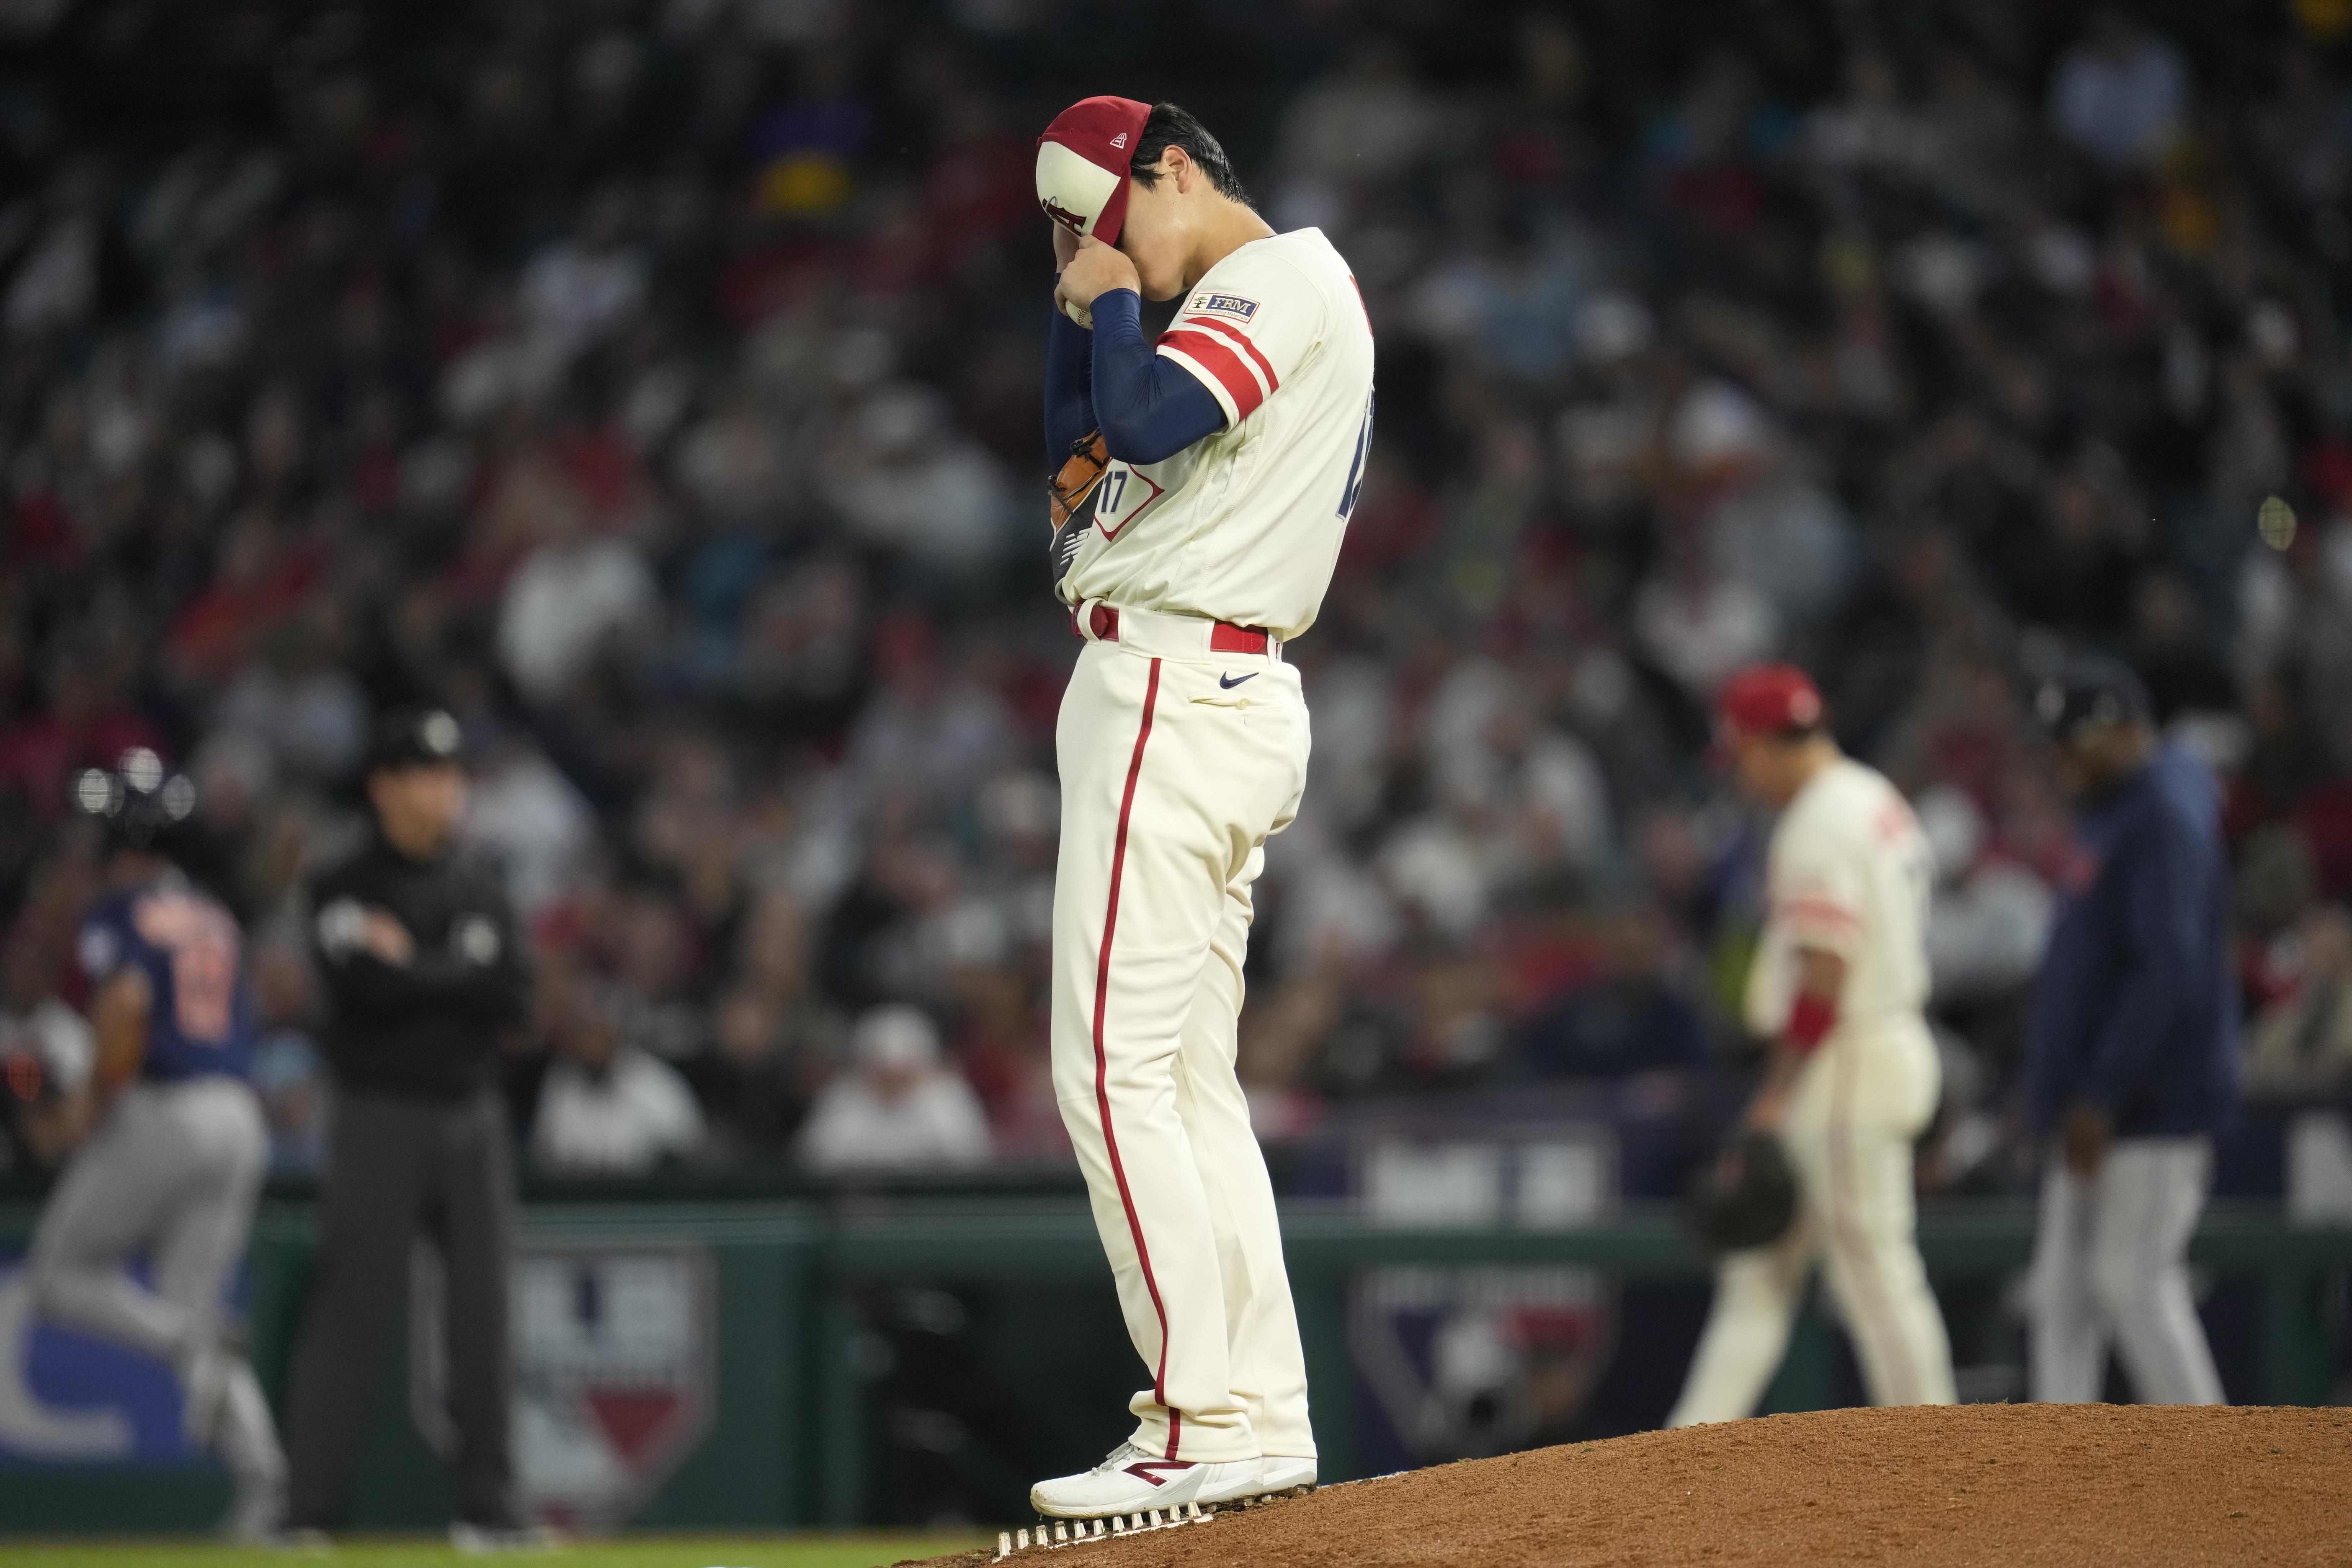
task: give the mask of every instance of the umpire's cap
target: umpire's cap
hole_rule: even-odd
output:
[[[463,760],[463,733],[457,720],[446,710],[431,707],[406,707],[388,712],[376,726],[368,759],[369,773],[424,766],[457,765]]]
[[[91,767],[78,772],[69,783],[73,807],[100,821],[111,844],[139,849],[156,848],[193,816],[196,803],[195,786],[184,773],[170,771],[154,750],[142,745],[125,750],[112,769]]]
[[[2076,654],[2042,679],[2034,696],[2035,717],[2052,737],[2063,744],[2073,742],[2088,730],[2126,723],[2151,722],[2154,710],[2145,683],[2127,665],[2111,657]]]

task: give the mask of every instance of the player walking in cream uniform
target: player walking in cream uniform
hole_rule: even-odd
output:
[[[1215,139],[1174,106],[1093,98],[1059,116],[1040,143],[1039,186],[1063,263],[1047,392],[1049,440],[1057,455],[1096,444],[1101,478],[1056,540],[1057,586],[1086,641],[1060,710],[1056,741],[1064,808],[1055,897],[1052,1047],[1057,1098],[1086,1173],[1130,1335],[1151,1380],[1133,1399],[1134,1435],[1094,1470],[1041,1482],[1031,1495],[1041,1513],[1084,1519],[1235,1500],[1312,1483],[1316,1475],[1304,1367],[1270,1184],[1234,1067],[1244,959],[1263,844],[1297,812],[1309,751],[1307,710],[1282,645],[1311,626],[1330,577],[1369,442],[1374,345],[1348,266],[1317,230],[1276,236],[1249,207]],[[1156,346],[1141,336],[1139,296],[1184,300]]]
[[[1751,970],[1747,1003],[1748,1027],[1776,1042],[1766,1082],[1747,1113],[1750,1124],[1777,1131],[1799,1179],[1796,1221],[1778,1241],[1724,1258],[1707,1324],[1670,1425],[1678,1426],[1750,1415],[1781,1358],[1812,1267],[1820,1261],[1856,1352],[1872,1401],[1881,1405],[1954,1403],[1953,1376],[1946,1331],[1916,1246],[1912,1152],[1939,1098],[1938,1059],[1921,1012],[1929,988],[1923,933],[1933,860],[1907,804],[1885,776],[1843,756],[1825,730],[1822,701],[1809,679],[1791,668],[1774,665],[1744,671],[1724,689],[1719,711],[1744,788],[1781,813],[1768,850],[1768,921]]]

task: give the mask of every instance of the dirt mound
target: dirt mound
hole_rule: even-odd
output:
[[[1808,1413],[1557,1447],[1338,1487],[1196,1525],[1014,1556],[1019,1568],[1375,1568],[1379,1565],[1609,1565],[1895,1563],[1910,1565],[2347,1564],[2352,1553],[2352,1409],[1983,1405]],[[940,1559],[924,1568],[969,1568],[994,1552]]]

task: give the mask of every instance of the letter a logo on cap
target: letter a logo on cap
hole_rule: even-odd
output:
[[[1129,141],[1128,133],[1123,132],[1111,139],[1109,145],[1115,148],[1124,148]]]

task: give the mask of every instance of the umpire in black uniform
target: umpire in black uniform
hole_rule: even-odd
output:
[[[499,885],[456,858],[453,840],[467,795],[457,722],[446,710],[411,709],[389,715],[376,733],[365,784],[374,827],[366,847],[320,878],[313,888],[314,941],[331,1014],[327,1040],[336,1089],[318,1271],[294,1363],[289,1426],[291,1528],[325,1531],[340,1521],[359,1442],[379,1393],[387,1342],[406,1296],[411,1238],[421,1231],[445,1263],[449,1415],[457,1435],[453,1476],[457,1531],[492,1538],[520,1528],[509,1447],[509,1380],[507,1276],[514,1200],[510,1148],[498,1081],[499,1036],[525,1018],[531,985],[525,942]]]

